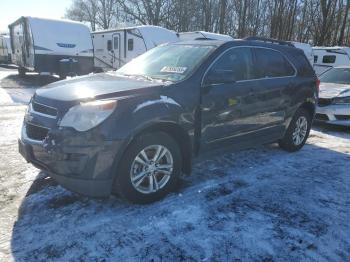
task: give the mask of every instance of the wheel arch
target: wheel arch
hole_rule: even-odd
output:
[[[139,136],[146,133],[157,132],[164,132],[175,140],[178,145],[179,145],[182,157],[182,172],[188,175],[191,173],[192,165],[192,144],[190,136],[188,134],[182,127],[175,123],[169,122],[164,122],[160,123],[155,123],[142,129],[138,131],[134,137],[134,139]]]
[[[192,166],[192,144],[191,139],[187,132],[179,125],[175,123],[171,122],[161,122],[159,123],[152,123],[145,126],[136,130],[127,140],[124,144],[121,149],[121,154],[117,155],[116,160],[114,164],[114,170],[117,170],[118,167],[123,158],[124,153],[133,141],[142,135],[147,133],[158,132],[164,132],[175,140],[178,145],[179,145],[182,157],[182,172],[187,175],[191,174]]]
[[[299,108],[302,108],[306,110],[311,114],[309,115],[313,118],[315,114],[316,108],[315,104],[309,101],[305,101],[307,102],[302,103]]]

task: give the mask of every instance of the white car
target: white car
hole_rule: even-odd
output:
[[[321,80],[320,88],[318,106],[316,110],[316,116],[315,120],[331,124],[339,125],[350,126],[350,66],[341,66],[339,67],[335,67],[326,72],[320,76],[320,82]]]

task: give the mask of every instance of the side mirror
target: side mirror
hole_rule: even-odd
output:
[[[215,70],[211,71],[209,71],[204,80],[204,84],[205,86],[209,86],[217,84],[234,83],[236,82],[236,80],[232,71],[224,70],[219,70],[221,71]]]

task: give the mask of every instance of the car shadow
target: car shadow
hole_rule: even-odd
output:
[[[38,88],[46,85],[60,80],[58,77],[49,75],[48,76],[44,76],[34,73],[29,73],[24,76],[21,76],[16,73],[7,76],[0,81],[0,85],[1,87],[6,89],[13,88]]]
[[[350,255],[349,241],[343,233],[348,229],[346,222],[350,213],[348,194],[349,177],[346,165],[350,159],[349,155],[324,147],[308,144],[300,151],[292,154],[282,151],[275,145],[232,153],[227,153],[195,163],[192,176],[181,179],[181,186],[178,191],[155,203],[147,205],[133,205],[125,202],[116,197],[105,199],[94,199],[71,193],[58,185],[41,171],[30,187],[19,208],[17,220],[13,227],[11,245],[12,254],[15,261],[78,260],[86,261],[129,260],[165,261],[170,260],[223,260],[230,261],[244,257],[248,259],[273,260],[277,256],[281,259],[321,259],[332,258],[338,261]]]
[[[331,125],[329,124],[316,122],[315,124],[314,122],[312,129],[326,134],[330,134],[333,136],[334,136],[341,138],[350,139],[350,127],[346,126],[335,125]]]

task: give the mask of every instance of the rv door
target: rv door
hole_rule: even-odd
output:
[[[111,52],[113,57],[113,68],[116,69],[120,68],[122,66],[121,59],[121,37],[120,33],[114,33],[112,36],[112,48]]]

